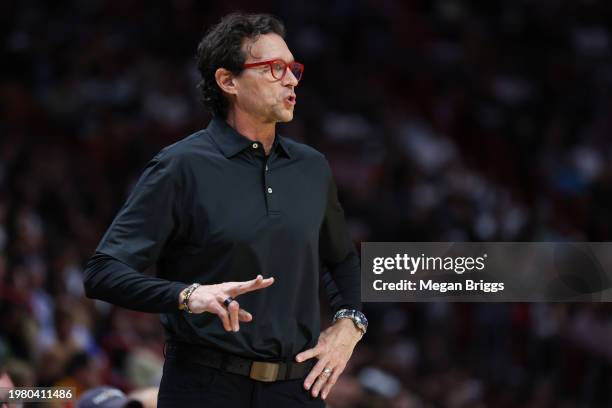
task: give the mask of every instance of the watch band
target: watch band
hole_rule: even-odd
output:
[[[339,309],[335,314],[333,318],[333,323],[341,319],[346,318],[352,320],[357,329],[361,331],[363,337],[367,330],[368,323],[367,319],[363,313],[357,310],[349,309]]]
[[[188,305],[189,304],[189,300],[194,291],[200,286],[202,286],[198,283],[193,283],[185,289],[183,291],[184,295],[181,303],[179,309],[184,311],[190,314],[193,313],[190,309]]]

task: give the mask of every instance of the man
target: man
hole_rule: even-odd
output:
[[[160,313],[167,337],[166,360],[159,392],[159,406],[253,407],[268,406],[322,406],[368,324],[360,311],[359,261],[349,237],[330,169],[323,155],[311,148],[284,138],[276,132],[276,123],[292,121],[296,99],[295,90],[304,71],[285,44],[283,23],[268,15],[233,14],[225,17],[205,35],[198,47],[198,68],[203,78],[198,88],[214,117],[208,127],[162,150],[150,163],[125,204],[103,238],[86,271],[85,286],[88,296],[138,310]],[[334,324],[319,335],[318,289],[320,264],[327,266],[332,285],[336,287]],[[157,278],[140,273],[154,263],[157,267]]]

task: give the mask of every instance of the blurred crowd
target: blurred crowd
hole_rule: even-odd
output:
[[[367,0],[224,2],[122,0],[58,1],[5,1],[0,4],[1,75],[0,80],[0,370],[19,386],[72,386],[81,392],[104,383],[128,392],[157,386],[162,372],[164,335],[157,316],[129,311],[83,297],[82,268],[148,160],[162,148],[206,126],[210,117],[198,99],[194,51],[206,28],[230,11],[272,12],[286,23],[290,50],[305,66],[294,121],[279,128],[281,133],[320,149],[331,163],[354,241],[612,241],[612,2],[590,0],[502,0],[494,2],[447,0]],[[364,305],[371,327],[329,399],[330,407],[611,407],[612,322],[609,304],[371,304]]]

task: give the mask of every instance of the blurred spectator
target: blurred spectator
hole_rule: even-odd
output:
[[[138,389],[131,392],[128,396],[129,399],[138,401],[142,404],[144,408],[156,408],[157,404],[158,388],[156,387],[150,387],[146,388]]]
[[[56,387],[73,387],[77,396],[81,395],[86,390],[98,386],[102,383],[101,377],[101,368],[99,362],[91,356],[83,352],[79,352],[72,355],[65,365],[63,371],[66,374],[58,380],[52,385]]]
[[[101,386],[87,391],[77,400],[76,408],[143,408],[144,406],[140,401],[127,397],[121,390],[106,386]]]

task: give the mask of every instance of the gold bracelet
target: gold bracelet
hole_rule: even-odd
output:
[[[189,300],[193,292],[200,286],[202,286],[198,283],[194,283],[187,287],[184,291],[184,295],[183,299],[181,303],[181,307],[180,309],[185,311],[190,314],[193,313],[188,306]]]

